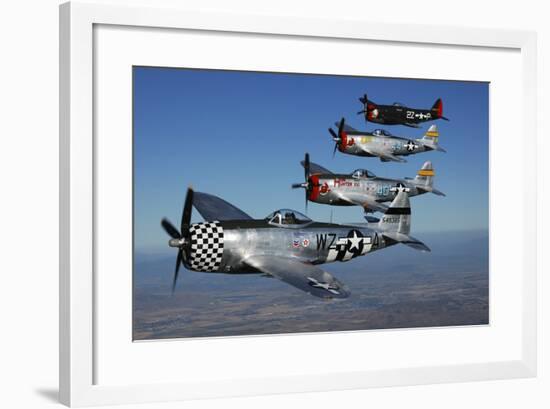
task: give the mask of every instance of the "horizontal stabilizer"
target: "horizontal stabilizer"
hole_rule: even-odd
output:
[[[394,232],[384,232],[383,237],[392,241],[406,245],[416,250],[424,252],[429,252],[431,251],[429,247],[419,240],[411,236],[402,233]]]
[[[416,186],[418,190],[432,193],[436,195],[445,197],[447,195],[442,192],[430,186]]]

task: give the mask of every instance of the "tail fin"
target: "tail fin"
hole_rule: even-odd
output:
[[[426,161],[423,165],[418,171],[416,176],[414,179],[415,183],[420,185],[431,186],[433,185],[433,181],[435,174],[431,161]]]
[[[378,222],[378,226],[381,230],[389,232],[395,232],[404,234],[408,234],[410,231],[410,225],[411,211],[409,198],[407,193],[404,189],[399,191],[380,221]]]
[[[444,152],[447,152],[439,146],[438,142],[439,136],[439,132],[437,126],[433,123],[428,129],[424,135],[419,141],[427,148],[433,150]]]
[[[392,202],[382,218],[379,222],[378,226],[384,239],[389,245],[397,243],[401,243],[420,251],[430,251],[430,249],[422,242],[409,235],[411,222],[411,215],[410,202],[407,194],[405,190],[401,190]]]
[[[426,161],[420,170],[418,170],[417,174],[413,181],[415,184],[417,189],[422,190],[426,192],[430,192],[440,196],[445,196],[445,194],[438,190],[433,187],[435,174],[431,161]]]
[[[421,139],[425,141],[432,142],[433,144],[437,144],[438,142],[439,134],[437,126],[433,123],[428,129],[424,135]]]
[[[431,109],[432,114],[438,119],[440,118],[448,121],[448,118],[444,117],[443,114],[443,104],[441,98],[438,98],[433,105]]]

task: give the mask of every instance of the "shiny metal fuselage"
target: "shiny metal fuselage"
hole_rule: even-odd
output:
[[[379,202],[385,202],[392,201],[397,194],[399,185],[407,189],[409,196],[414,196],[426,193],[426,190],[417,189],[417,185],[412,181],[415,179],[391,179],[378,177],[368,178],[355,178],[349,175],[342,175],[313,175],[314,181],[319,185],[318,189],[313,189],[309,197],[309,200],[322,204],[337,206],[352,206],[356,205],[340,198],[340,194],[357,198],[363,196],[373,198]]]
[[[380,249],[392,244],[386,241],[376,229],[362,226],[311,222],[303,225],[287,227],[283,225],[277,226],[271,224],[265,220],[234,220],[218,222],[223,230],[223,253],[219,267],[214,270],[204,272],[221,273],[261,273],[246,263],[248,256],[264,256],[294,258],[307,263],[316,264],[322,264],[337,261],[347,261]]]
[[[421,139],[409,139],[393,136],[380,136],[365,134],[346,134],[342,141],[338,146],[340,152],[356,156],[362,156],[371,157],[375,156],[366,152],[362,147],[372,147],[376,151],[383,151],[396,156],[406,156],[432,150],[432,149],[424,144]]]

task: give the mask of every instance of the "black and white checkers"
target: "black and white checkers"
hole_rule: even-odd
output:
[[[219,269],[222,259],[224,244],[224,238],[223,229],[217,220],[213,222],[209,222],[194,224],[190,226],[191,247],[189,265],[192,270],[208,272],[215,271]]]

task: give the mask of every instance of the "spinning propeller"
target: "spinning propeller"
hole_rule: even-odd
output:
[[[305,188],[305,208],[307,213],[308,206],[309,196],[314,186],[314,185],[310,178],[311,175],[310,170],[310,158],[308,153],[306,153],[305,158],[302,164],[304,167],[304,173],[305,183],[298,183],[292,184],[292,189],[301,188]]]
[[[338,126],[338,133],[336,134],[332,128],[328,129],[332,137],[335,142],[335,145],[333,151],[333,158],[334,158],[336,150],[337,150],[340,143],[342,142],[343,138],[343,131],[345,123],[345,122],[344,118],[342,118]]]
[[[172,295],[174,292],[181,264],[187,265],[187,261],[189,260],[190,246],[190,233],[189,229],[193,203],[193,192],[192,187],[188,188],[184,205],[179,231],[168,219],[164,218],[162,219],[161,224],[165,231],[171,238],[169,241],[169,246],[177,248],[178,250],[175,269],[172,286]]]
[[[371,109],[369,109],[368,102],[367,94],[364,94],[363,96],[359,98],[359,100],[363,105],[363,110],[362,110],[356,113],[359,115],[363,114],[366,115],[371,111],[373,110]]]

